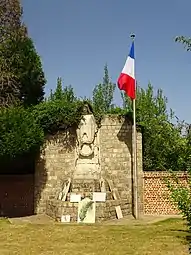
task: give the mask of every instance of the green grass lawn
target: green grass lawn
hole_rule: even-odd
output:
[[[91,255],[95,254],[104,255],[125,255],[129,254],[133,255],[137,254],[144,255],[157,255],[161,254],[166,255],[170,254],[175,255],[179,255],[188,254],[188,247],[186,239],[187,234],[186,227],[181,219],[171,219],[165,221],[147,225],[117,225],[113,226],[109,225],[63,225],[59,224],[41,225],[28,224],[16,225],[10,224],[5,221],[0,220],[0,255],[12,255],[16,254],[21,255],[56,255],[63,254],[78,255],[87,254]]]

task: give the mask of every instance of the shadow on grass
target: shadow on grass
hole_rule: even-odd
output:
[[[189,231],[187,227],[187,223],[184,219],[180,217],[181,218],[170,218],[166,219],[156,222],[152,223],[153,226],[160,226],[165,229],[163,229],[163,235],[172,235],[177,238],[180,239],[181,243],[188,246],[189,252],[190,255],[191,253],[191,231]],[[180,228],[184,227],[183,228],[183,229]]]
[[[152,225],[166,225],[179,223],[183,221],[185,221],[181,218],[170,218],[166,219],[162,219],[158,221],[152,223]]]
[[[188,230],[184,230],[180,229],[178,230],[172,229],[168,229],[176,235],[176,237],[180,239],[181,241],[181,243],[186,244],[188,246],[189,254],[191,254],[191,232]]]

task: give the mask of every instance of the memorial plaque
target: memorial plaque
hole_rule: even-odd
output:
[[[104,192],[93,192],[93,201],[98,202],[105,202],[106,200],[106,193]]]
[[[120,206],[116,206],[115,208],[116,210],[117,218],[119,219],[123,218],[123,213],[122,215],[121,207]]]
[[[70,215],[62,215],[61,218],[61,222],[64,223],[69,223],[70,221]]]
[[[81,200],[81,195],[79,194],[71,193],[70,196],[70,202],[80,202]]]

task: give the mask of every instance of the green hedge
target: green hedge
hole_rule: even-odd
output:
[[[0,159],[2,160],[11,158],[15,158],[16,156],[21,155],[27,152],[37,150],[42,143],[43,142],[44,134],[42,127],[38,124],[32,112],[21,107],[12,107],[8,108],[1,108],[0,111]]]
[[[78,101],[69,103],[62,100],[55,100],[51,101],[43,102],[36,106],[28,109],[24,109],[23,107],[18,107],[0,108],[0,161],[9,160],[24,154],[38,151],[40,147],[43,143],[45,135],[49,133],[57,131],[63,124],[65,128],[74,125],[78,123],[81,117],[81,112],[82,102]]]
[[[33,115],[37,122],[43,129],[45,133],[51,133],[58,130],[63,124],[66,128],[73,125],[77,124],[81,118],[82,112],[81,110],[83,102],[79,101],[71,102],[67,102],[63,100],[50,100],[52,101],[43,102],[36,106],[32,109]]]

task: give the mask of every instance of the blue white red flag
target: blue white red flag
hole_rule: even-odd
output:
[[[135,64],[134,49],[134,42],[132,42],[131,48],[125,64],[123,69],[118,79],[118,85],[119,89],[125,91],[126,93],[132,100],[136,98],[136,89],[135,72],[134,68]]]

